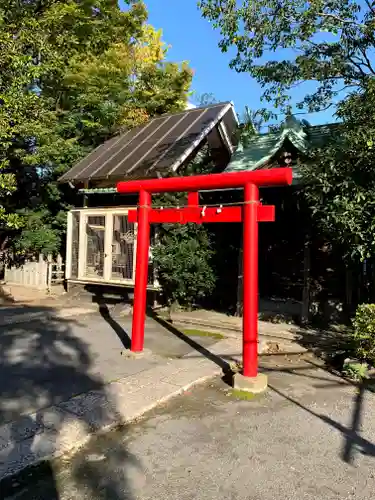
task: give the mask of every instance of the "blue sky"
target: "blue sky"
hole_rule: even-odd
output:
[[[265,106],[260,100],[262,89],[248,74],[240,74],[229,68],[230,55],[222,53],[218,47],[220,36],[219,32],[213,29],[209,22],[202,18],[197,6],[197,0],[145,0],[149,13],[149,21],[154,27],[163,29],[163,39],[172,46],[168,54],[168,59],[175,61],[187,60],[194,71],[193,89],[197,94],[212,93],[218,101],[233,101],[238,113],[242,114],[246,105],[255,110]],[[313,124],[326,123],[333,120],[331,112],[309,114],[300,116],[306,118]],[[297,100],[303,95],[301,89],[296,91],[295,99]]]

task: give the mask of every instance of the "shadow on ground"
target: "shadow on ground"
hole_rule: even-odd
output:
[[[291,397],[284,392],[269,384],[269,388],[280,396],[302,409],[311,415],[321,420],[334,429],[340,432],[343,438],[343,445],[340,454],[340,458],[346,463],[350,465],[354,465],[355,454],[358,452],[371,457],[375,457],[375,444],[367,439],[363,438],[360,434],[363,417],[363,412],[364,396],[368,388],[373,393],[373,387],[366,384],[360,384],[353,399],[353,405],[350,425],[346,426],[338,422],[326,415],[318,413],[297,401],[297,399]],[[341,384],[337,383],[335,389]]]
[[[27,414],[37,409],[59,403],[75,395],[85,391],[102,388],[100,379],[94,378],[88,374],[91,364],[89,348],[82,340],[73,334],[71,326],[80,324],[75,320],[58,318],[50,308],[43,308],[23,307],[12,310],[14,322],[11,317],[0,328],[0,424],[15,420],[21,414]],[[22,322],[17,322],[17,313],[22,315]]]
[[[35,408],[45,408],[65,401],[75,395],[89,391],[98,391],[106,388],[102,378],[94,374],[95,359],[89,345],[75,334],[85,319],[77,320],[59,318],[51,308],[34,307],[17,307],[13,309],[14,317],[22,315],[22,321],[13,322],[9,320],[0,327],[0,425],[15,420],[22,413],[24,437],[31,436],[22,442],[23,453],[37,455],[39,443],[32,436],[36,429],[44,425],[44,412]],[[112,472],[127,463],[129,470],[143,481],[144,469],[138,458],[129,452],[123,442],[113,442],[110,456],[104,460],[99,456],[88,455],[83,461],[81,453],[71,458],[70,476],[83,497],[107,500],[132,500],[134,495],[125,477],[118,477]],[[28,468],[16,476],[16,487],[13,477],[0,482],[0,489],[10,498],[24,499],[35,498],[39,500],[58,500],[61,496],[61,485],[58,461],[47,461],[34,468]],[[193,351],[205,356],[225,369],[229,366],[227,362],[211,353],[208,349],[170,325],[155,323],[150,337],[164,337],[163,344],[173,344],[182,354]],[[0,436],[0,463],[9,463],[17,458],[17,443],[20,439],[20,428],[11,424],[0,427],[4,438],[12,441],[13,445],[2,449]],[[119,318],[114,318],[105,304],[101,304],[100,315],[118,336],[125,347],[129,346],[129,338]],[[110,419],[117,407],[112,400],[110,405],[102,410],[101,420]],[[69,415],[62,413],[57,428],[62,428]],[[91,430],[92,422],[84,420],[83,425]],[[105,436],[107,446],[112,438],[110,433]],[[84,449],[90,449],[90,443],[99,438],[93,437]],[[71,415],[75,419],[80,419],[80,415]],[[86,321],[98,321],[98,317]]]
[[[340,351],[350,351],[350,341],[348,335],[348,329],[345,327],[337,328],[312,328],[294,327],[290,330],[296,335],[296,341],[301,345],[313,351],[316,355],[324,357],[328,355],[328,356]]]
[[[149,317],[153,319],[154,321],[180,340],[181,340],[196,352],[200,354],[208,359],[223,369],[224,372],[228,371],[230,367],[229,363],[223,359],[223,358],[212,353],[209,349],[182,332],[181,330],[177,328],[170,322],[162,318],[151,309],[149,309],[148,312]]]
[[[124,328],[114,319],[109,310],[107,304],[103,303],[100,303],[99,308],[99,312],[101,316],[109,325],[117,335],[122,344],[125,349],[130,349],[131,344],[131,340],[128,334]]]
[[[78,387],[93,390],[104,389],[104,383],[101,378],[92,375],[93,358],[89,345],[73,334],[77,321],[58,318],[47,308],[38,318],[26,323],[10,324],[0,327],[0,416],[3,423],[21,412],[28,413],[32,401],[39,400],[45,407],[67,398],[67,388]],[[95,441],[95,449],[100,451],[100,438],[94,437],[83,450],[70,460],[69,475],[78,491],[77,498],[104,500],[132,500],[138,496],[130,487],[127,478],[130,474],[138,475],[141,489],[146,474],[142,461],[127,450],[126,439],[118,442],[116,432],[105,436],[106,446],[112,451],[106,456],[89,452],[91,443]],[[282,384],[270,384],[270,388],[282,397],[325,423],[342,434],[344,441],[340,456],[346,463],[351,464],[356,450],[371,457],[375,457],[375,445],[360,435],[364,394],[372,388],[366,385],[358,387],[354,402],[351,423],[347,426],[308,407],[284,388],[289,382]],[[61,471],[57,462],[45,462],[37,468],[25,470],[17,479],[17,486],[10,480],[0,483],[0,490],[8,499],[27,500],[34,498],[40,500],[59,500],[61,496]],[[281,356],[273,355],[274,363],[262,361],[263,369],[271,374],[277,373],[286,378],[290,375],[310,379],[310,386],[335,390],[348,383],[322,370],[322,363],[314,361],[312,356],[300,366],[291,364],[286,359],[282,365],[277,361]],[[224,372],[229,369],[228,357],[223,359],[164,321],[163,325],[173,336],[185,342],[194,350],[192,356],[205,356],[220,366]],[[43,412],[39,411],[35,416],[25,415],[25,432],[42,423]],[[3,450],[0,443],[0,460],[12,460],[13,447]],[[10,436],[15,443],[19,437],[19,427],[9,427]],[[116,411],[115,402],[111,406],[104,408],[102,418],[110,417],[111,412]],[[25,441],[30,453],[35,453],[37,442]],[[62,381],[57,390],[51,381],[56,378]],[[127,474],[112,472],[123,469],[126,463]],[[84,425],[89,429],[92,422],[86,421]],[[64,424],[63,417],[59,423],[60,429]],[[34,308],[23,308],[30,312]],[[16,384],[17,379],[23,382]]]
[[[270,389],[286,400],[315,417],[321,420],[343,435],[343,445],[339,455],[342,460],[349,465],[353,465],[356,452],[375,458],[375,444],[361,436],[361,432],[364,422],[365,414],[366,394],[372,399],[375,392],[375,380],[366,380],[360,383],[353,383],[337,375],[333,370],[329,370],[321,359],[315,358],[311,353],[301,357],[297,355],[289,357],[289,367],[277,361],[277,354],[269,357],[276,359],[275,363],[269,363],[266,356],[261,362],[262,369],[271,377]],[[327,398],[331,391],[337,391],[344,388],[354,388],[350,391],[353,396],[350,422],[346,426],[327,415],[321,414],[303,404],[296,398],[287,393],[288,380],[284,381],[285,389],[272,383],[272,374],[285,375],[286,379],[293,377],[306,379],[309,387],[317,391],[322,389],[327,391]],[[321,338],[325,350],[330,348],[336,341],[334,335]]]
[[[260,356],[261,369],[269,374],[276,373],[308,379],[310,384],[316,389],[336,390],[342,387],[355,386],[356,390],[353,400],[352,415],[350,425],[345,426],[326,415],[321,415],[306,407],[297,400],[287,395],[287,392],[270,385],[270,389],[289,401],[323,421],[343,435],[344,443],[340,456],[345,463],[353,465],[356,450],[366,455],[375,457],[375,444],[361,437],[360,432],[363,415],[364,395],[368,392],[375,393],[375,380],[369,381],[359,384],[353,384],[341,378],[330,362],[339,353],[341,357],[346,357],[349,351],[347,331],[340,331],[321,329],[312,330],[296,327],[294,330],[299,344],[313,352],[316,358],[309,353],[300,364],[301,355],[293,353],[282,353]],[[197,352],[191,356],[203,355],[215,363],[223,369],[223,381],[231,387],[233,374],[229,362],[239,360],[238,352],[222,356],[213,354],[207,349],[185,335],[169,322],[150,312],[152,317],[179,338],[190,345]],[[289,359],[285,367],[279,362],[277,358]],[[297,361],[297,366],[293,366],[293,361]],[[273,363],[268,361],[271,357],[274,361]]]
[[[22,446],[22,454],[37,458],[43,454],[44,436],[40,433],[43,428],[48,427],[43,408],[62,402],[77,394],[88,391],[104,390],[105,386],[102,379],[92,373],[94,361],[89,345],[76,336],[73,330],[80,323],[73,319],[60,319],[51,308],[25,307],[0,310],[1,320],[7,315],[6,325],[3,320],[0,329],[0,471],[8,470],[7,466],[18,458]],[[55,478],[54,463],[45,462],[35,469],[27,469],[18,475],[16,481],[8,477],[0,481],[0,489],[3,495],[25,495],[24,498],[31,498],[27,492],[43,476],[43,490],[37,498],[41,500],[56,500],[60,497]],[[119,498],[129,500],[133,498],[132,492],[127,490],[125,497],[123,479],[121,487],[112,480],[112,484],[107,484],[105,466],[88,462],[84,468],[73,469],[72,474],[78,489],[83,488],[96,493],[96,498],[111,499]],[[58,432],[68,420],[78,420],[88,429],[92,429],[92,422],[83,421],[79,414],[71,414],[67,411],[57,413],[58,417],[54,421],[54,428],[57,432],[48,434],[48,441],[58,438]],[[118,460],[122,464],[128,460],[134,465],[135,458],[128,455],[126,449],[120,449],[112,458],[111,466],[115,467]],[[104,420],[110,418],[116,410],[116,403],[109,399],[109,405],[102,408],[100,418]],[[98,486],[101,482],[106,484],[98,497]],[[17,310],[23,319],[17,321]],[[13,422],[18,419],[17,425]]]

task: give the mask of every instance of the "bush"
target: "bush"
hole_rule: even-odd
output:
[[[355,317],[353,321],[353,340],[355,353],[357,358],[367,362],[374,366],[375,364],[375,304],[363,304],[358,306]]]

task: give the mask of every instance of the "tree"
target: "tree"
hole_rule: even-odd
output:
[[[265,90],[264,97],[267,101],[272,101],[276,107],[286,110],[295,87],[306,82],[314,82],[314,90],[307,93],[297,107],[311,111],[317,111],[332,105],[335,97],[342,97],[342,91],[355,88],[366,88],[367,82],[375,76],[375,66],[373,60],[375,16],[375,6],[371,0],[316,0],[308,2],[304,0],[243,0],[239,3],[235,0],[200,0],[199,4],[204,17],[213,22],[215,27],[219,29],[222,37],[219,45],[222,51],[226,52],[234,46],[236,53],[230,64],[237,72],[249,72]]]
[[[241,120],[241,124],[239,130],[239,140],[240,146],[246,149],[250,140],[256,135],[258,135],[261,131],[262,125],[263,127],[264,118],[263,114],[261,110],[256,111],[250,110],[248,106],[245,106],[245,111]]]
[[[217,103],[219,103],[218,102],[213,93],[204,93],[200,94],[195,92],[194,97],[194,102],[198,107],[211,105]]]
[[[130,40],[139,33],[146,15],[144,8],[141,4],[135,4],[124,13],[112,2],[104,0],[27,2],[15,2],[11,0],[0,3],[0,151],[1,185],[0,199],[2,225],[9,229],[27,225],[26,214],[37,207],[37,213],[48,213],[46,206],[48,194],[55,190],[50,189],[49,182],[53,176],[57,158],[70,165],[83,155],[81,149],[72,137],[67,141],[61,138],[57,130],[58,118],[56,111],[56,98],[59,94],[61,82],[72,57],[81,54],[86,57],[87,52],[98,54],[117,40]],[[43,154],[43,146],[47,144],[50,155]],[[44,222],[41,218],[37,227],[41,230]],[[49,218],[54,219],[57,213],[52,213]],[[22,215],[17,212],[22,208]]]
[[[363,263],[366,259],[366,272],[370,282],[374,282],[375,273],[374,250],[374,201],[375,188],[373,131],[374,115],[373,108],[375,68],[373,59],[374,47],[375,8],[373,2],[358,0],[330,1],[316,0],[309,2],[290,0],[283,2],[272,0],[265,2],[261,0],[236,2],[231,0],[201,0],[200,5],[204,16],[215,23],[222,35],[220,46],[226,52],[232,45],[238,50],[230,65],[238,71],[249,72],[265,90],[264,98],[282,111],[289,111],[291,97],[296,86],[308,83],[304,98],[297,104],[300,109],[306,111],[318,111],[332,106],[336,108],[336,116],[342,123],[332,130],[328,142],[316,151],[308,163],[300,166],[305,182],[304,190],[319,230],[326,238],[338,255],[344,256],[347,268],[355,271],[352,276],[363,276]],[[367,290],[356,299],[367,300],[370,296]],[[363,279],[359,278],[358,290],[363,290]]]
[[[331,242],[339,246],[348,262],[357,262],[372,258],[375,254],[375,144],[375,110],[373,105],[375,94],[375,81],[370,81],[366,90],[353,93],[338,106],[337,114],[342,123],[332,130],[332,135],[327,145],[316,151],[310,163],[302,166],[306,187],[305,191],[314,215],[321,229],[328,235]]]
[[[127,2],[128,8],[122,12],[116,3],[106,0],[86,0],[80,2],[66,1],[29,2],[21,8],[19,3],[7,2],[0,7],[0,139],[1,162],[7,167],[5,173],[13,178],[17,189],[5,200],[4,209],[8,213],[18,213],[24,227],[16,245],[20,250],[43,251],[56,251],[61,247],[65,226],[65,212],[74,199],[72,189],[56,185],[57,178],[96,146],[122,129],[136,125],[155,115],[184,108],[191,80],[191,72],[186,64],[176,64],[164,61],[167,48],[161,39],[161,33],[145,24],[146,12],[142,2]]]
[[[161,31],[156,31],[151,25],[144,25],[138,38],[132,43],[115,43],[102,53],[96,56],[91,54],[84,58],[73,59],[63,79],[59,108],[59,117],[66,136],[79,136],[79,143],[93,146],[110,137],[120,129],[139,125],[156,115],[180,110],[185,107],[191,80],[191,72],[186,63],[178,64],[165,61],[167,49],[161,37]]]

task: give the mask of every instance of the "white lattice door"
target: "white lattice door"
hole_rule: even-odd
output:
[[[134,280],[135,252],[135,240],[136,236],[135,231],[135,225],[128,222],[128,218],[126,213],[113,213],[112,236],[111,251],[112,255],[111,270],[111,281],[132,283]]]

